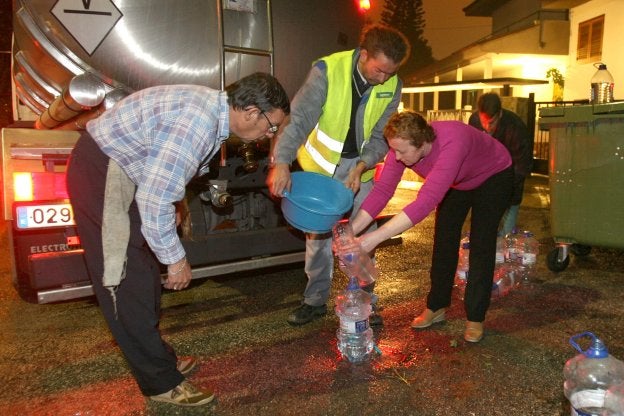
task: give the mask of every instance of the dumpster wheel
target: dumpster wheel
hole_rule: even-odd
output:
[[[562,259],[560,259],[560,254],[563,250],[562,247],[558,247],[550,251],[547,255],[547,265],[550,270],[554,272],[559,272],[564,270],[568,267],[570,260],[569,256],[567,255]]]

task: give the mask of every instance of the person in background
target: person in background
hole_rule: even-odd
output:
[[[381,25],[372,25],[364,28],[361,35],[359,47],[354,50],[338,52],[320,59],[314,63],[305,81],[293,99],[291,116],[284,128],[278,135],[273,154],[274,165],[267,179],[267,183],[272,194],[278,196],[291,187],[290,167],[296,159],[304,171],[316,172],[333,178],[344,183],[355,195],[353,213],[357,210],[361,202],[371,189],[375,165],[382,160],[388,149],[382,134],[383,127],[391,115],[397,111],[401,97],[402,82],[396,74],[400,66],[408,58],[410,46],[405,36],[397,30]],[[293,325],[302,325],[326,314],[334,267],[334,261],[331,245],[331,233],[318,235],[307,233],[306,239],[305,272],[308,280],[302,304],[288,316],[288,322]],[[375,312],[371,318],[371,325],[381,325],[382,319]],[[362,288],[372,293],[375,284]]]
[[[405,231],[420,222],[434,209],[436,214],[432,261],[430,276],[431,285],[425,309],[410,325],[414,328],[426,328],[445,319],[445,309],[450,305],[462,228],[469,211],[471,211],[470,272],[468,276],[464,304],[467,319],[464,337],[467,342],[479,342],[483,336],[483,323],[489,306],[493,278],[498,225],[511,197],[513,177],[510,155],[503,145],[477,129],[458,121],[439,121],[428,124],[423,117],[411,110],[392,115],[383,132],[390,146],[383,170],[372,191],[363,202],[353,221],[354,232],[362,232],[393,196],[405,169],[409,168],[425,179],[415,199],[378,229],[366,233],[355,239],[368,253],[382,242]]]
[[[524,184],[526,177],[530,175],[532,169],[533,159],[531,144],[531,137],[525,122],[517,115],[511,111],[502,108],[500,97],[495,93],[485,93],[479,97],[477,105],[478,110],[472,114],[469,120],[469,125],[488,133],[503,144],[508,150],[512,158],[514,169],[514,189],[510,207],[506,210],[501,223],[499,234],[504,236],[512,232],[516,227],[518,214],[523,195]]]
[[[178,358],[172,348],[162,339],[158,326],[160,312],[161,286],[176,291],[187,287],[191,279],[191,269],[176,230],[175,204],[184,198],[186,184],[195,176],[205,173],[208,163],[220,149],[220,145],[232,134],[247,142],[273,135],[290,110],[289,98],[277,80],[269,74],[255,73],[239,80],[222,91],[191,85],[164,85],[144,89],[128,96],[98,118],[89,122],[72,152],[67,173],[68,189],[88,270],[99,305],[113,335],[125,357],[142,393],[153,400],[184,406],[202,406],[213,400],[214,394],[209,390],[199,390],[184,379],[197,363],[193,358]],[[167,277],[163,285],[158,261],[167,266]]]

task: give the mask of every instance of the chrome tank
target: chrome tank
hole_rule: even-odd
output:
[[[15,0],[14,5],[14,78],[17,95],[35,113],[40,114],[65,90],[75,76],[90,73],[100,79],[106,91],[123,91],[127,93],[154,85],[181,83],[200,84],[218,89],[254,71],[273,72],[273,48],[270,18],[270,1],[258,0],[233,2],[212,0],[186,0],[182,2],[169,0],[90,0]]]

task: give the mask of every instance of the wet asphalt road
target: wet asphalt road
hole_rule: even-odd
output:
[[[198,370],[189,378],[197,386],[216,390],[217,400],[203,409],[184,409],[149,402],[142,397],[91,298],[49,305],[35,305],[21,300],[11,286],[7,254],[0,265],[0,373],[5,385],[0,391],[0,415],[12,415],[292,415],[565,415],[570,413],[562,388],[562,367],[577,352],[567,343],[570,336],[590,329],[603,339],[614,356],[624,359],[624,308],[622,298],[624,256],[619,249],[594,248],[587,257],[572,257],[568,269],[556,274],[546,267],[545,256],[553,247],[549,223],[548,178],[538,175],[529,181],[520,214],[520,225],[534,232],[540,242],[539,275],[535,285],[494,301],[488,313],[485,338],[478,344],[467,344],[462,337],[465,318],[461,301],[455,298],[444,323],[417,332],[408,327],[412,318],[422,310],[427,291],[433,216],[403,235],[403,243],[378,250],[378,263],[382,274],[377,286],[386,326],[376,330],[376,340],[381,353],[368,363],[355,366],[341,360],[335,345],[336,318],[332,311],[327,316],[303,327],[291,327],[285,322],[289,311],[298,305],[305,283],[302,265],[196,280],[187,291],[164,293],[161,331],[180,355],[194,355],[201,361]],[[346,283],[346,278],[337,272],[330,304]],[[394,201],[394,210],[412,197],[414,191],[402,190]],[[2,249],[7,253],[6,224],[2,224]]]

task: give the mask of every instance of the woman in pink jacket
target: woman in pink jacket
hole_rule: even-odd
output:
[[[458,250],[462,228],[468,213],[471,209],[469,272],[465,294],[466,329],[464,335],[465,341],[478,342],[483,338],[483,323],[489,305],[494,272],[497,231],[502,215],[509,204],[512,192],[513,172],[509,152],[502,144],[485,133],[459,121],[440,121],[429,124],[418,113],[407,111],[392,115],[383,132],[390,148],[380,177],[353,220],[354,232],[359,233],[380,213],[393,195],[406,167],[426,179],[415,199],[383,226],[359,237],[358,241],[366,251],[370,252],[379,244],[421,222],[432,210],[436,210],[435,230],[432,263],[430,274],[431,286],[427,299],[427,308],[410,324],[414,328],[424,328],[444,320],[445,309],[450,305],[455,271],[458,263]]]

